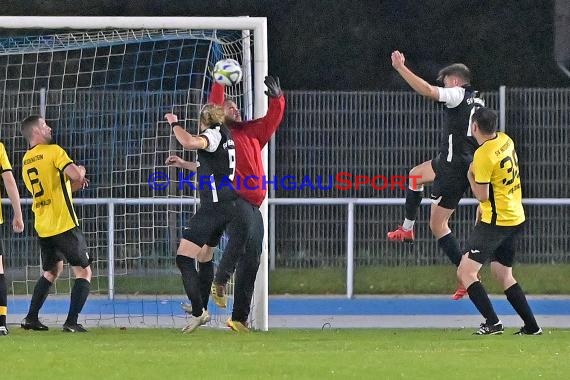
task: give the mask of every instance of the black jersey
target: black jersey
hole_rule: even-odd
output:
[[[484,101],[478,97],[478,92],[467,85],[462,87],[448,88],[439,88],[439,93],[440,101],[445,102],[445,127],[439,151],[443,162],[446,162],[453,165],[464,166],[469,164],[472,160],[474,152],[477,149],[478,145],[474,137],[472,137],[470,127],[473,114],[476,108],[484,106]]]
[[[207,139],[209,145],[203,150],[199,150],[197,160],[197,172],[199,180],[199,191],[201,203],[211,203],[236,199],[238,197],[232,187],[232,183],[235,173],[235,146],[228,128],[223,125],[218,124],[212,126],[199,135]]]

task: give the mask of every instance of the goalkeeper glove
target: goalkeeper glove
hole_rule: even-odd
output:
[[[267,87],[267,91],[264,91],[266,95],[273,98],[277,98],[283,95],[283,92],[280,86],[279,78],[277,77],[273,78],[272,76],[266,76],[264,82]]]

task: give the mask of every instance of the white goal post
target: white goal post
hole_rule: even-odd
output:
[[[244,101],[243,108],[247,116],[257,118],[265,115],[267,108],[267,98],[264,94],[265,87],[264,79],[268,72],[267,20],[263,17],[78,17],[72,16],[58,17],[24,16],[0,16],[0,29],[59,30],[91,30],[96,31],[109,29],[190,30],[241,30],[242,32],[253,31],[253,62],[244,62],[244,64],[253,64],[253,78],[244,78],[244,87],[252,86],[253,94],[253,104],[248,104]],[[268,330],[268,255],[267,251],[268,231],[268,213],[267,197],[261,207],[264,223],[265,236],[261,262],[256,281],[252,316],[253,328],[264,331]],[[265,168],[269,170],[267,149],[263,150],[263,159]],[[250,56],[248,50],[243,56]],[[253,108],[253,114],[247,112]]]

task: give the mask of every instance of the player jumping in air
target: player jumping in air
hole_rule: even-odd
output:
[[[415,186],[411,179],[406,191],[405,216],[403,224],[393,231],[386,234],[390,241],[414,242],[414,225],[423,195],[424,184],[433,183],[431,198],[433,202],[430,215],[430,228],[439,245],[454,265],[458,266],[461,259],[461,251],[459,245],[448,224],[450,218],[469,185],[466,174],[477,144],[471,133],[470,121],[476,107],[485,105],[470,84],[471,76],[469,69],[464,64],[453,64],[442,69],[439,73],[438,80],[444,83],[444,87],[433,86],[416,75],[405,66],[405,57],[400,51],[394,51],[391,56],[392,65],[407,83],[419,94],[439,102],[445,103],[446,119],[444,132],[438,154],[434,159],[425,162],[413,168],[410,172],[410,176],[417,176]],[[461,299],[467,291],[460,284],[452,298]]]

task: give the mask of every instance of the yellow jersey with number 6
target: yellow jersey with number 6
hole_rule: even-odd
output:
[[[499,226],[517,226],[525,221],[524,209],[522,203],[522,195],[519,166],[514,144],[511,138],[504,133],[498,132],[496,138],[485,141],[475,152],[472,165],[475,181],[480,184],[489,184],[489,200],[480,203],[482,215],[481,222]]]
[[[73,162],[62,148],[56,144],[38,144],[27,151],[23,158],[23,179],[26,187],[33,196],[33,203],[32,207],[35,217],[35,229],[40,237],[48,237],[60,234],[78,226],[78,221],[72,203],[71,185],[70,181],[64,173],[65,168]]]

